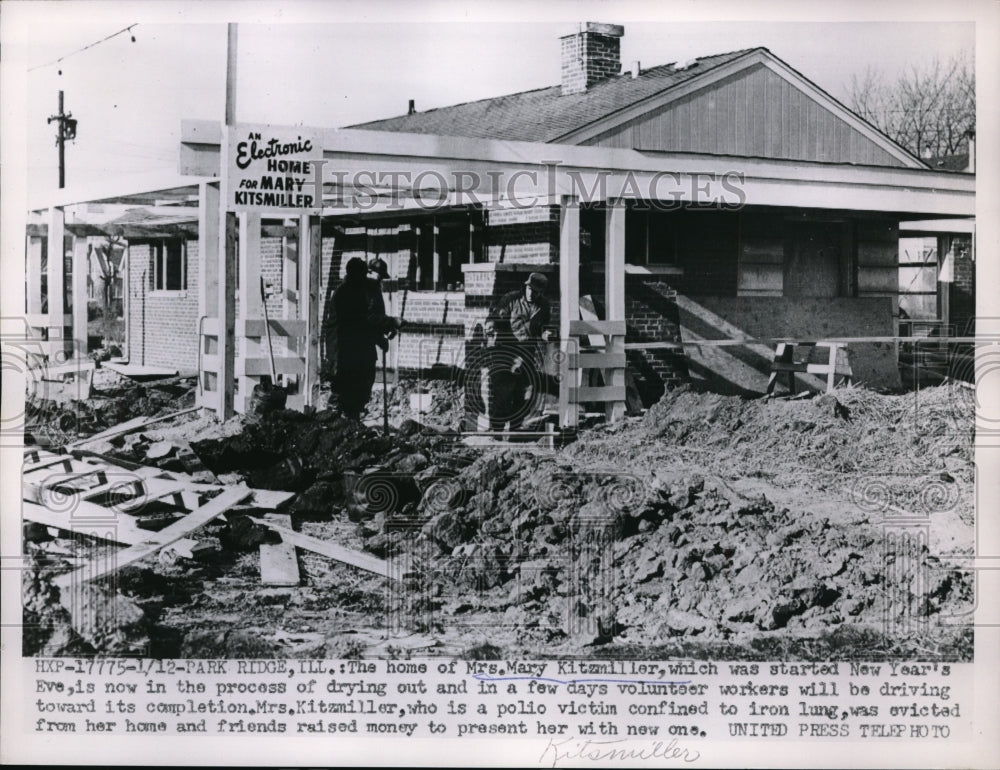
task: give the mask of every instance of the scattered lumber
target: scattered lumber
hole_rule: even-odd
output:
[[[291,544],[299,548],[328,557],[340,562],[351,565],[383,577],[391,578],[388,563],[373,556],[285,528],[263,518],[251,517],[253,521],[280,534],[284,543]]]
[[[198,529],[224,513],[231,507],[248,498],[253,492],[245,486],[238,486],[224,491],[219,495],[174,523],[155,533],[147,533],[147,539],[115,554],[110,558],[97,558],[78,570],[57,577],[53,582],[60,588],[69,587],[75,583],[95,580],[111,574],[132,563],[155,553],[166,546],[173,545],[192,532]]]
[[[295,546],[283,540],[280,544],[263,544],[259,545],[261,581],[264,586],[297,586],[301,581]],[[286,514],[274,514],[264,517],[268,521],[289,531],[292,526],[291,517]]]
[[[140,417],[132,419],[88,437],[70,443],[65,446],[67,450],[79,447],[89,443],[112,438],[132,432],[146,426],[178,417],[201,410],[200,405],[168,414],[150,418],[146,417]]]

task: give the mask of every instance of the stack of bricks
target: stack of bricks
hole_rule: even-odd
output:
[[[558,261],[560,211],[558,206],[534,206],[527,208],[494,208],[486,211],[486,248],[487,260],[491,262],[514,262],[524,264],[547,264]]]

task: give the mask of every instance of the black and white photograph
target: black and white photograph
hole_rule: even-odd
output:
[[[19,2],[2,8],[2,192],[3,762],[204,764],[185,739],[195,732],[236,764],[624,766],[870,766],[991,767],[999,761],[996,592],[997,348],[997,103],[1000,7],[989,1],[966,6],[760,3],[401,4]],[[157,740],[157,757],[136,753],[139,737]]]

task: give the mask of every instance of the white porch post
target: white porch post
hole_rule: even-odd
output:
[[[577,199],[571,196],[564,196],[561,203],[559,260],[560,300],[560,345],[562,354],[559,402],[560,423],[562,427],[575,428],[578,422],[578,405],[570,402],[570,388],[576,388],[576,369],[570,366],[571,358],[577,354],[577,345],[570,332],[571,322],[579,319],[580,211]]]
[[[322,268],[322,234],[321,217],[304,215],[299,217],[299,275],[305,275],[306,279],[305,286],[300,286],[299,314],[306,322],[306,364],[304,381],[302,385],[303,398],[305,406],[314,406],[319,400],[321,347],[320,340],[321,327],[320,310],[320,292]]]
[[[198,226],[199,248],[199,321],[201,332],[198,338],[200,370],[198,374],[199,384],[196,394],[196,403],[214,410],[221,416],[223,405],[220,390],[221,379],[220,370],[219,340],[222,324],[219,317],[220,285],[219,277],[220,263],[219,257],[220,239],[219,183],[200,183],[199,188],[199,211]],[[207,390],[210,385],[215,390]]]
[[[27,244],[26,287],[26,312],[28,316],[28,324],[31,328],[44,325],[41,321],[42,307],[41,277],[42,273],[43,238],[39,236],[29,236]]]
[[[56,363],[57,353],[61,361],[65,346],[64,268],[65,251],[64,244],[65,216],[63,207],[53,206],[48,209],[48,260],[47,265],[48,283],[47,287],[48,303],[48,343],[45,348],[51,362]]]
[[[239,271],[238,287],[239,295],[239,318],[236,324],[237,344],[240,360],[236,375],[239,379],[240,400],[235,405],[236,411],[243,413],[247,411],[254,386],[259,383],[259,376],[247,374],[250,358],[258,358],[261,354],[260,337],[248,337],[246,320],[263,319],[263,307],[260,290],[261,264],[260,254],[261,236],[261,214],[250,212],[242,212],[238,215],[239,227]]]
[[[88,311],[87,280],[89,264],[89,249],[87,236],[74,236],[72,263],[72,315],[73,355],[77,358],[86,358],[88,354]]]
[[[626,210],[624,202],[616,199],[607,201],[605,236],[605,287],[606,321],[626,321],[625,290],[625,218]],[[605,370],[605,385],[625,387],[625,369],[616,367]],[[616,421],[622,419],[625,413],[625,402],[609,402],[606,408],[606,416],[609,421]],[[610,354],[624,353],[624,338],[608,334],[606,352]]]

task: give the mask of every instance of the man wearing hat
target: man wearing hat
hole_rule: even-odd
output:
[[[346,262],[344,280],[333,294],[331,320],[335,335],[335,353],[328,342],[328,355],[333,354],[337,360],[333,385],[338,397],[340,407],[345,416],[359,420],[370,398],[376,370],[376,348],[388,349],[388,340],[398,331],[399,321],[386,316],[384,302],[378,281],[367,277],[370,267],[362,259],[355,257]]]
[[[487,322],[487,339],[494,340],[490,380],[489,414],[492,430],[501,430],[504,423],[509,422],[511,430],[516,430],[528,414],[537,410],[543,396],[543,353],[540,342],[549,340],[552,333],[545,329],[550,320],[550,306],[545,294],[548,283],[546,276],[537,272],[531,272],[522,289],[505,294],[491,309]]]

